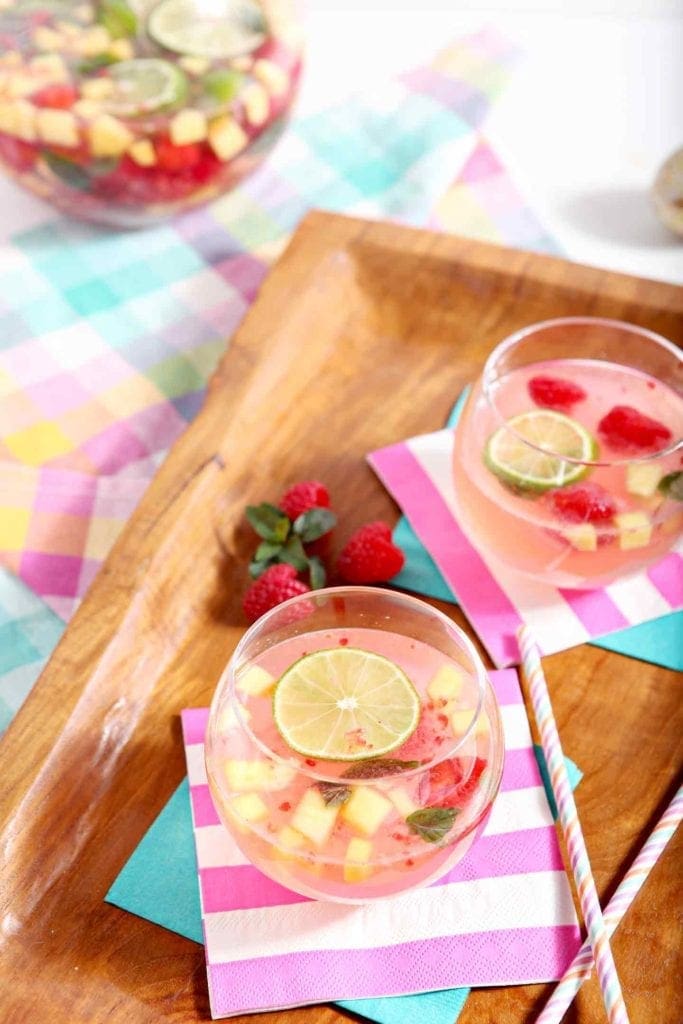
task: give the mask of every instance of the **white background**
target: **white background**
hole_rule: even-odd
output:
[[[651,209],[647,192],[661,161],[683,142],[683,0],[512,0],[494,3],[454,0],[308,0],[308,61],[302,104],[307,107],[341,99],[352,90],[371,88],[372,83],[429,58],[434,51],[465,33],[492,24],[522,48],[523,56],[507,87],[495,103],[484,130],[537,214],[570,259],[678,283],[683,282],[683,241],[660,226]],[[26,226],[44,215],[38,200],[21,196],[11,183],[0,181],[0,223],[5,231]]]

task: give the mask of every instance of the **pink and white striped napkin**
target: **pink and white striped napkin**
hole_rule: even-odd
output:
[[[494,986],[558,980],[580,945],[579,931],[553,821],[534,755],[529,728],[516,671],[508,669],[490,674],[502,709],[507,753],[501,791],[477,842],[463,861],[433,886],[369,905],[351,906],[309,900],[282,887],[251,866],[219,822],[207,787],[203,744],[209,710],[187,709],[182,716],[197,857],[211,1009],[213,1018],[317,1002],[407,994],[461,986]]]
[[[456,519],[452,473],[453,429],[444,429],[383,448],[368,455],[369,463],[400,506],[410,524],[447,581],[496,666],[516,665],[520,659],[516,636],[517,629],[524,621],[538,638],[542,653],[548,655],[683,608],[683,546],[680,542],[660,563],[596,590],[558,589],[495,566],[495,571],[465,537]]]

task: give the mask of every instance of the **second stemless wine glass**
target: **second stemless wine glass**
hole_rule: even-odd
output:
[[[377,588],[340,587],[299,596],[270,611],[248,630],[221,678],[212,703],[206,746],[207,776],[218,814],[247,859],[277,882],[310,897],[341,902],[366,902],[422,885],[442,875],[468,852],[497,792],[501,778],[504,746],[498,705],[482,663],[469,639],[450,619],[420,600]]]
[[[501,343],[490,356],[455,429],[453,472],[458,519],[465,533],[487,560],[553,585],[574,588],[596,587],[659,559],[677,542],[683,527],[683,364],[679,351],[669,341],[645,329],[618,321],[578,317],[546,321],[521,330]]]

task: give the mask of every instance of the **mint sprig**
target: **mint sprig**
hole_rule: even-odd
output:
[[[443,807],[427,807],[415,811],[406,818],[406,822],[411,832],[418,835],[428,843],[437,843],[444,839],[452,828],[456,817],[459,812],[457,808]]]
[[[363,780],[398,774],[402,772],[418,768],[421,762],[415,760],[411,761],[389,758],[369,758],[355,763],[343,772],[339,779],[348,780]],[[318,788],[327,806],[341,806],[349,797],[351,793],[351,787],[343,783],[319,783]]]
[[[282,563],[291,564],[299,573],[309,572],[311,589],[319,589],[325,585],[326,575],[322,561],[316,556],[308,556],[303,545],[312,542],[327,534],[336,524],[336,516],[327,508],[313,508],[302,514],[292,522],[280,508],[266,502],[258,505],[246,507],[246,516],[253,529],[262,539],[255,552],[249,567],[250,576],[255,580],[272,565]]]

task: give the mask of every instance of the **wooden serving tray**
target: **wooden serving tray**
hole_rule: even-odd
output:
[[[184,1023],[209,1019],[203,952],[196,944],[102,902],[107,889],[185,773],[178,717],[181,707],[207,704],[220,673],[244,627],[240,604],[254,538],[242,519],[245,503],[276,498],[287,483],[314,475],[329,483],[341,519],[340,538],[371,516],[395,519],[398,511],[363,460],[368,451],[416,433],[440,428],[460,388],[475,377],[492,346],[516,328],[549,317],[583,313],[628,320],[680,341],[683,336],[683,292],[673,287],[458,238],[318,213],[307,216],[237,332],[209,387],[204,407],[165,461],[0,747],[0,1021],[62,1024]],[[680,682],[674,673],[587,645],[546,659],[546,669],[565,750],[586,772],[576,798],[601,896],[610,894],[674,790],[682,759],[683,721]],[[683,1018],[680,906],[683,835],[679,831],[617,934],[613,947],[633,1022],[675,1024]],[[473,992],[461,1017],[462,1024],[514,1024],[532,1020],[551,989],[548,985]],[[262,1014],[262,1024],[328,1024],[348,1018],[331,1006]],[[567,1021],[598,1022],[605,1018],[594,979],[567,1016]],[[441,606],[463,626],[459,610]]]

